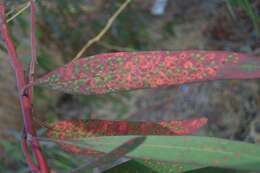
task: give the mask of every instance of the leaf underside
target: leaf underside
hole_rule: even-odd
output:
[[[70,93],[79,93],[88,95],[97,94],[101,94],[121,90],[131,90],[143,88],[150,88],[196,82],[212,80],[229,79],[245,79],[260,78],[260,58],[251,56],[247,54],[221,51],[209,51],[191,50],[189,51],[177,51],[173,52],[169,51],[131,52],[122,52],[102,54],[76,60],[47,74],[35,82],[35,84],[45,86]]]

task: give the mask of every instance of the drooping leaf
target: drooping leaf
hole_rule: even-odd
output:
[[[112,168],[104,172],[105,173],[113,173],[117,172],[132,173],[181,173],[192,170],[196,170],[200,168],[202,168],[201,167],[197,165],[187,164],[183,164],[168,162],[164,162],[160,161],[160,162],[153,160],[146,161],[139,159],[134,159],[122,164]]]
[[[134,52],[124,52],[101,54],[73,61],[68,64],[53,71],[39,79],[34,83],[36,84],[49,87],[49,88],[56,89],[71,93],[80,93],[88,95],[93,94],[100,94],[120,90],[130,90],[144,88],[149,88],[195,82],[211,80],[226,79],[243,79],[260,78],[260,58],[251,56],[247,54],[221,51],[203,51],[193,50],[191,51],[178,51],[174,52],[166,51]]]
[[[101,120],[97,119],[83,120],[65,120],[57,122],[51,125],[51,129],[49,129],[48,136],[59,136],[60,139],[71,138],[76,139],[80,137],[101,136],[127,135],[182,135],[194,133],[194,132],[207,123],[207,118],[201,117],[202,118],[197,118],[181,120],[172,120],[155,122],[139,121],[115,120]]]
[[[241,142],[233,141],[222,139],[205,137],[187,136],[177,136],[173,137],[169,136],[147,136],[145,142],[131,152],[126,155],[132,158],[139,159],[143,159],[147,163],[151,160],[157,160],[158,163],[163,162],[167,162],[196,165],[203,167],[209,167],[230,168],[240,170],[260,171],[260,147],[257,145]],[[108,152],[112,150],[123,142],[128,140],[134,136],[103,136],[101,137],[89,137],[81,139],[79,143],[74,143],[75,146],[83,147],[84,146],[90,146],[95,150],[102,152]]]
[[[107,153],[91,162],[85,163],[85,164],[80,166],[72,171],[70,172],[73,173],[74,173],[84,169],[85,170],[92,173],[94,168],[99,169],[100,172],[102,172],[108,168],[111,168],[119,159],[123,157],[128,153],[135,149],[137,147],[144,142],[145,138],[146,137],[139,136],[141,137],[135,137],[130,139],[114,149],[108,153]]]
[[[232,169],[220,168],[210,167],[200,168],[198,165],[197,167],[193,165],[189,164],[174,164],[167,162],[163,162],[149,161],[149,165],[140,160],[131,160],[127,162],[112,168],[104,172],[105,173],[113,173],[117,172],[132,173],[185,173],[235,173],[246,173],[249,171],[239,171]]]

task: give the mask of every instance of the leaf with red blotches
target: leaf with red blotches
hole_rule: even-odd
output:
[[[131,90],[143,88],[150,88],[203,81],[226,79],[243,79],[260,78],[260,58],[246,54],[222,51],[210,51],[188,50],[186,51],[173,51],[127,52],[122,52],[101,54],[76,60],[47,74],[36,81],[34,85],[36,84],[71,93],[80,93],[88,95],[93,94],[102,94],[114,91],[123,90]]]
[[[198,118],[182,120],[176,120],[153,122],[132,121],[120,120],[97,120],[99,119],[93,120],[94,119],[83,121],[85,120],[66,120],[57,122],[52,125],[48,132],[48,136],[59,136],[59,139],[72,138],[77,138],[95,136],[105,136],[128,135],[182,135],[194,133],[194,132],[207,123],[207,118],[201,117],[203,118]]]
[[[85,121],[81,120],[66,120],[58,122],[52,125],[47,134],[48,137],[57,139],[62,140],[72,140],[89,137],[107,136],[130,135],[184,135],[193,133],[197,131],[201,127],[207,123],[207,118],[201,117],[203,118],[198,118],[183,120],[177,120],[154,122],[144,122],[124,121],[102,120],[89,120]],[[61,144],[62,148],[68,151],[76,154],[91,155],[98,155],[101,154],[96,152],[89,149],[83,150],[75,146]]]

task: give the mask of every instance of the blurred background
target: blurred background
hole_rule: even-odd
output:
[[[50,123],[65,119],[86,119],[91,118],[144,120],[151,121],[173,119],[181,119],[192,117],[205,116],[209,118],[209,124],[195,135],[204,135],[244,141],[255,143],[260,143],[260,80],[231,80],[192,84],[156,89],[150,89],[93,96],[72,95],[41,88],[36,88],[34,102],[35,115],[39,121]],[[84,56],[107,52],[128,51],[171,50],[201,49],[206,50],[223,50],[244,52],[260,56],[260,0],[139,0],[133,0],[114,22],[107,34],[97,43],[93,45],[85,52]],[[108,20],[124,1],[120,0],[79,0],[75,1],[67,0],[36,0],[37,8],[37,50],[38,58],[37,73],[38,77],[72,60],[85,43],[96,35],[105,25]],[[0,172],[11,173],[15,172],[20,173],[29,172],[24,157],[21,151],[19,140],[22,123],[22,117],[18,102],[14,74],[9,64],[4,44],[1,38],[0,49],[0,98]],[[30,11],[28,9],[8,23],[20,58],[28,68],[30,60]],[[65,172],[85,162],[84,158],[66,153],[58,149],[56,145],[46,142],[43,148],[51,167],[58,172]],[[6,0],[8,18],[25,6],[27,1],[23,0]],[[44,133],[44,129],[39,124],[35,123],[40,134]]]

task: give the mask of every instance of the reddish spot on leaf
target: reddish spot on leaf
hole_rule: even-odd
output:
[[[70,63],[53,71],[39,79],[34,83],[67,92],[83,93],[87,95],[92,94],[103,94],[109,92],[120,90],[130,90],[142,88],[150,88],[157,87],[202,81],[224,79],[239,79],[260,78],[260,58],[250,56],[246,54],[221,51],[202,51],[195,50],[191,51],[178,51],[174,52],[166,51],[136,52],[125,52],[101,54],[77,60]]]

